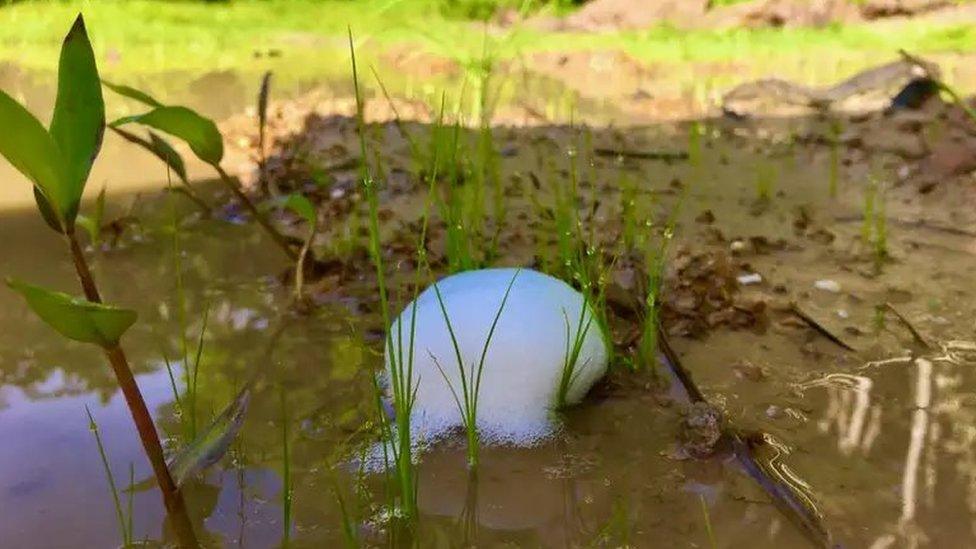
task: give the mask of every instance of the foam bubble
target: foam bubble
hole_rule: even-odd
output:
[[[510,294],[499,319],[486,354],[478,400],[477,425],[483,443],[531,445],[552,434],[557,427],[552,414],[567,353],[576,338],[585,301],[581,294],[562,281],[533,270],[503,268],[463,272],[443,279],[437,283],[460,349],[465,377],[469,380],[476,369],[490,328],[508,286],[515,276]],[[412,438],[430,443],[464,426],[452,386],[463,403],[461,376],[456,353],[434,289],[430,286],[405,308],[390,328],[393,349],[406,360],[410,352],[411,317],[415,314],[413,329],[413,385],[418,390],[411,421]],[[583,322],[585,333],[567,401],[576,404],[606,371],[608,356],[606,345],[591,309],[587,308]],[[387,355],[385,374],[389,377],[390,361]]]

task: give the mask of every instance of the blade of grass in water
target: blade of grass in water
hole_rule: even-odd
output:
[[[180,485],[203,470],[217,463],[224,455],[237,435],[244,421],[251,399],[252,388],[249,383],[238,394],[235,398],[198,437],[176,454],[169,462],[170,469],[177,484]]]
[[[417,483],[412,456],[411,431],[411,411],[416,398],[416,389],[413,385],[413,347],[416,307],[413,308],[410,332],[410,352],[406,363],[403,358],[403,337],[398,338],[398,349],[393,349],[393,339],[389,333],[385,339],[385,351],[390,363],[390,384],[395,414],[395,430],[390,426],[383,410],[383,396],[378,382],[374,379],[373,384],[380,422],[384,437],[383,451],[386,468],[390,475],[389,482],[391,509],[397,518],[391,530],[390,538],[398,537],[401,522],[409,524],[417,517]],[[356,121],[361,155],[360,180],[368,208],[369,251],[375,267],[382,315],[385,327],[391,326],[391,317],[379,236],[378,193],[370,172],[368,149],[366,143],[364,112],[351,29],[348,28],[348,37],[356,102]],[[393,454],[393,468],[389,467],[389,453]],[[398,322],[398,332],[402,332],[402,328]],[[409,528],[405,535],[410,536]]]
[[[98,426],[89,408],[86,404],[85,407],[89,422],[89,427],[95,438],[101,460],[104,469],[111,493],[122,540],[125,547],[131,546],[131,536],[130,521],[126,519],[125,513],[123,510],[114,476],[111,470],[100,434]],[[129,506],[129,514],[131,518],[131,497],[130,495]]]
[[[287,404],[283,387],[280,392],[281,418],[282,466],[282,547],[286,547],[290,544],[291,530],[292,492],[290,464],[290,458]]]
[[[717,549],[717,544],[714,535],[711,523],[707,504],[703,495],[699,494],[699,499],[705,525],[707,535],[711,549]]]

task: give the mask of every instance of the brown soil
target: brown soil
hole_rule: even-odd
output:
[[[725,28],[745,26],[823,26],[834,23],[843,23],[897,17],[933,16],[958,10],[956,3],[946,0],[753,0],[715,8],[706,0],[593,0],[574,13],[563,18],[544,15],[530,19],[530,25],[551,30],[605,31],[646,29],[664,23],[684,28]]]

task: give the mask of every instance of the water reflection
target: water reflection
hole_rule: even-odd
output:
[[[973,449],[976,444],[975,412],[971,392],[976,345],[969,341],[949,340],[940,343],[936,351],[923,356],[899,356],[868,361],[855,374],[832,373],[801,384],[800,389],[807,399],[823,399],[823,414],[816,423],[818,432],[836,440],[837,454],[850,461],[843,467],[865,472],[846,481],[882,486],[885,482],[898,486],[896,503],[881,491],[875,505],[855,512],[865,520],[874,515],[885,517],[884,523],[866,543],[873,548],[966,545],[976,532],[973,514],[976,510],[976,456]]]

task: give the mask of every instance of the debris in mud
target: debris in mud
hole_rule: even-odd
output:
[[[671,261],[665,287],[662,317],[669,329],[669,334],[693,337],[700,337],[720,326],[736,329],[748,329],[762,331],[769,325],[765,301],[758,299],[746,299],[738,294],[740,268],[724,251],[706,252],[694,252],[682,247]]]
[[[673,455],[676,459],[684,459],[691,458],[700,459],[709,457],[715,453],[723,432],[723,416],[720,410],[704,401],[691,403],[683,412],[683,416],[680,424],[679,441],[678,447]]]
[[[768,377],[768,373],[765,368],[750,361],[749,360],[741,359],[732,364],[731,369],[738,378],[754,382],[759,382],[764,380]]]

